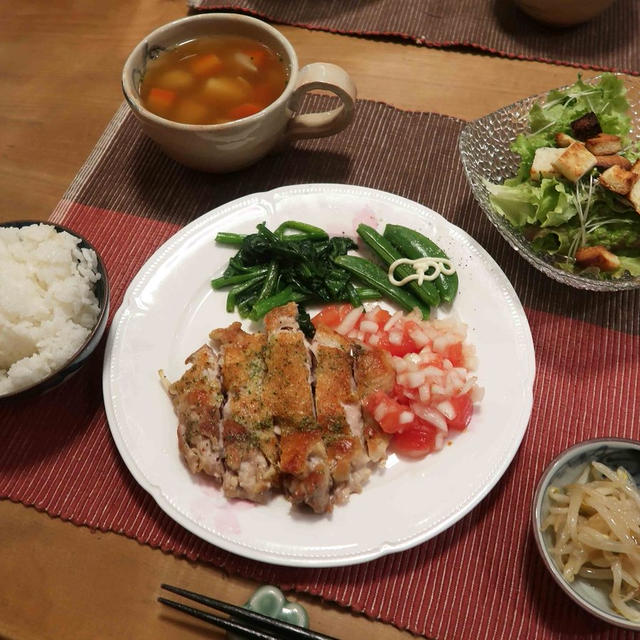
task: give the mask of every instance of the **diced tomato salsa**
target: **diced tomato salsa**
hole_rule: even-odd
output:
[[[355,309],[349,304],[338,304],[327,306],[311,320],[315,326],[322,324],[338,330],[352,312],[357,316],[354,323],[348,322],[350,329],[344,334],[359,340],[365,344],[381,348],[396,356],[404,356],[405,354],[418,351],[418,346],[411,337],[411,331],[416,329],[416,324],[411,319],[401,323],[395,323],[387,331],[385,327],[392,318],[390,313],[378,307],[366,313],[361,309]]]
[[[393,363],[396,374],[396,383],[390,394],[378,390],[363,401],[364,409],[379,425],[384,432],[392,435],[391,446],[398,454],[419,457],[442,448],[449,433],[465,431],[472,417],[474,399],[480,392],[470,371],[475,367],[475,357],[470,346],[465,343],[466,331],[462,324],[448,320],[424,321],[414,314],[390,313],[378,307],[368,311],[345,304],[327,306],[312,319],[314,326],[325,325],[350,338],[387,351],[393,356]]]
[[[317,314],[311,319],[312,323],[316,328],[322,324],[335,330],[345,317],[354,308],[349,304],[333,304],[326,306]]]

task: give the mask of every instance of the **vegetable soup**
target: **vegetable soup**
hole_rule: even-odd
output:
[[[156,59],[149,62],[140,91],[141,101],[145,108],[157,115],[176,122],[191,124],[219,124],[240,119],[257,113],[273,102],[282,94],[288,79],[288,71],[280,57],[263,43],[246,37],[225,35],[198,38],[184,43],[164,52]]]

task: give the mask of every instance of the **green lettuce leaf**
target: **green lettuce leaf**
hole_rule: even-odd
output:
[[[577,211],[573,197],[573,193],[569,190],[566,184],[555,178],[545,178],[541,180],[538,190],[537,219],[540,223],[542,227],[554,226],[559,226],[567,222],[576,215]]]
[[[541,252],[552,254],[566,255],[576,232],[576,225],[564,225],[556,228],[548,227],[543,229],[537,228],[529,230],[529,235],[534,250]]]
[[[509,220],[514,227],[521,227],[527,224],[531,224],[537,221],[537,187],[532,184],[522,182],[513,186],[509,185],[497,185],[486,181],[485,185],[490,194],[489,199],[496,212]]]
[[[627,148],[620,153],[629,160],[633,165],[640,157],[640,142],[634,142]]]
[[[529,182],[507,183],[499,186],[486,181],[485,185],[490,195],[489,199],[495,210],[510,221],[512,225],[519,228],[529,224],[536,223],[543,227],[550,226],[558,226],[566,222],[576,215],[576,210],[570,188],[558,179],[552,178],[545,178],[538,184]]]
[[[548,142],[552,143],[554,134],[560,131],[571,134],[571,122],[591,111],[596,113],[604,132],[620,136],[627,141],[630,128],[629,104],[626,98],[626,90],[622,78],[610,73],[604,73],[596,84],[591,85],[584,82],[580,74],[576,83],[564,90],[554,90],[550,91],[544,104],[535,104],[528,115],[531,134],[539,136],[543,133]]]
[[[640,257],[619,256],[621,264],[620,268],[613,275],[613,277],[622,277],[627,271],[631,276],[636,277],[640,276]]]

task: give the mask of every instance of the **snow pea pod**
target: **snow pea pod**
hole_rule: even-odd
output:
[[[381,299],[382,295],[378,290],[371,287],[365,287],[358,285],[354,285],[358,296],[360,297],[361,301],[368,301],[377,300]]]
[[[361,257],[350,255],[341,255],[334,258],[334,262],[349,271],[372,287],[378,290],[386,297],[396,303],[405,310],[410,311],[417,307],[421,312],[424,319],[428,318],[430,310],[428,306],[407,291],[390,283],[386,273],[381,267]]]
[[[405,257],[396,249],[390,241],[385,238],[370,226],[361,223],[357,228],[357,233],[375,254],[388,266],[397,260]],[[430,306],[437,306],[440,302],[440,295],[435,283],[428,281],[424,281],[421,285],[416,281],[410,281],[406,285],[412,294]],[[414,269],[408,265],[398,265],[395,270],[399,280],[415,273]]]
[[[412,229],[399,225],[387,224],[383,236],[392,243],[401,254],[411,259],[416,259],[428,257],[443,258],[449,259],[442,249],[427,237]],[[434,282],[440,294],[441,299],[446,302],[452,302],[458,291],[458,276],[455,272],[451,275],[440,274]]]

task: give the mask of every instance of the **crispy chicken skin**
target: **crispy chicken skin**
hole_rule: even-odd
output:
[[[379,390],[389,392],[393,389],[395,381],[395,374],[389,353],[381,349],[366,347],[359,343],[353,343],[354,365],[354,374],[358,396],[361,401],[369,395]],[[376,462],[382,462],[386,457],[386,453],[390,440],[390,436],[381,430],[379,426],[372,417],[364,413],[364,437],[369,457]]]
[[[225,469],[223,479],[223,491],[227,497],[244,498],[257,502],[265,502],[278,478],[277,464],[279,455],[277,438],[273,430],[272,416],[262,400],[266,367],[264,359],[266,336],[262,333],[248,334],[243,331],[240,323],[236,322],[226,329],[215,329],[210,335],[213,345],[219,349],[221,356],[222,388],[226,398],[222,416],[222,428],[225,457]]]
[[[330,476],[326,452],[321,431],[316,421],[310,375],[311,362],[305,339],[297,324],[297,308],[294,302],[270,311],[265,317],[265,325],[267,333],[267,347],[265,359],[267,367],[264,391],[264,400],[280,433],[280,467],[283,488],[289,500],[294,504],[305,503],[318,514],[330,510]]]
[[[170,384],[161,370],[160,375],[171,399],[179,421],[178,428],[178,438],[179,448],[191,473],[197,473],[201,471],[222,481],[224,468],[222,460],[223,455],[221,433],[221,410],[223,403],[223,398],[219,374],[220,370],[219,358],[208,345],[204,345],[186,359],[186,364],[192,365],[185,372],[180,379]]]
[[[317,421],[322,431],[333,482],[332,499],[339,504],[346,502],[350,493],[359,492],[371,473],[367,465],[369,459],[364,450],[362,439],[363,426],[359,400],[356,391],[353,376],[353,359],[351,355],[351,342],[330,328],[321,325],[317,328],[312,347],[316,362],[315,373],[315,397]]]

